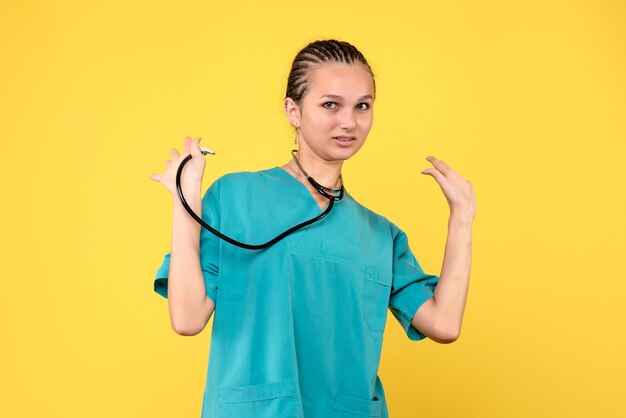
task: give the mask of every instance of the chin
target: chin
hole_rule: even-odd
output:
[[[338,159],[346,160],[352,157],[357,154],[360,150],[362,146],[362,144],[354,144],[357,146],[343,149],[337,149],[333,150],[335,152],[331,153]]]
[[[348,152],[345,151],[341,152],[336,152],[331,154],[330,156],[330,160],[338,161],[345,161],[351,158],[358,153],[356,152]]]

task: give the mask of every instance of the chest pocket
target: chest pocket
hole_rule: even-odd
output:
[[[370,329],[377,332],[383,332],[385,327],[391,287],[391,274],[387,274],[380,272],[373,266],[366,266],[364,278],[363,305],[363,313],[364,319]]]
[[[221,418],[297,418],[300,416],[299,411],[299,400],[295,381],[282,381],[250,386],[226,387],[218,388],[218,417]]]

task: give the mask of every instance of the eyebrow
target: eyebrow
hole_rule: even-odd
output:
[[[343,100],[343,97],[342,97],[338,95],[331,94],[328,94],[320,96],[320,99],[325,97],[337,100]],[[373,100],[372,96],[368,94],[361,97],[359,100],[371,99]]]

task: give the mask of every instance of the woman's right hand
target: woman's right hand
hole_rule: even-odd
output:
[[[196,186],[201,187],[206,160],[200,149],[199,144],[201,138],[194,138],[186,137],[184,140],[184,155],[179,154],[177,150],[173,148],[169,151],[173,160],[165,160],[167,170],[163,173],[150,174],[150,179],[160,182],[175,198],[177,196],[176,181],[176,175],[179,167],[182,161],[187,155],[192,154],[191,160],[186,163],[181,174],[181,186],[184,190],[187,188],[182,185],[189,184],[191,188]]]

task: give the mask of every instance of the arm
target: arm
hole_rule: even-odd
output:
[[[201,188],[205,162],[199,146],[200,138],[193,139],[186,137],[184,141],[184,155],[179,154],[176,149],[171,149],[170,153],[174,161],[166,160],[167,170],[163,173],[150,174],[150,179],[160,182],[172,195],[174,204],[172,230],[172,245],[168,275],[168,304],[171,324],[176,333],[183,335],[195,335],[204,329],[215,308],[215,304],[206,294],[206,288],[200,261],[200,226],[187,212],[181,202],[176,189],[175,180],[177,171],[183,159],[190,153],[193,157],[185,168],[184,178],[180,183],[187,202],[195,214],[202,214]]]
[[[189,336],[197,334],[203,330],[215,309],[215,304],[206,294],[205,284],[201,268],[199,252],[200,230],[201,226],[188,214],[177,195],[173,195],[174,203],[170,265],[168,285],[168,304],[171,324],[176,333]],[[202,213],[201,208],[202,204],[200,186],[188,187],[181,185],[186,201],[195,213]],[[194,192],[186,192],[186,190],[197,190]]]
[[[460,335],[462,322],[469,286],[471,256],[472,220],[460,215],[452,215],[448,223],[448,233],[443,264],[439,281],[435,289],[434,297],[425,302],[417,311],[412,320],[412,325],[433,340],[439,343],[451,343],[458,339]]]
[[[435,341],[441,343],[451,343],[459,338],[469,285],[472,247],[472,224],[476,209],[475,197],[471,184],[442,161],[429,156],[428,160],[435,166],[421,172],[430,175],[436,179],[443,191],[448,201],[451,213],[448,223],[448,232],[442,268],[438,284],[435,289],[434,297],[422,304],[415,314],[411,322],[413,326]]]

